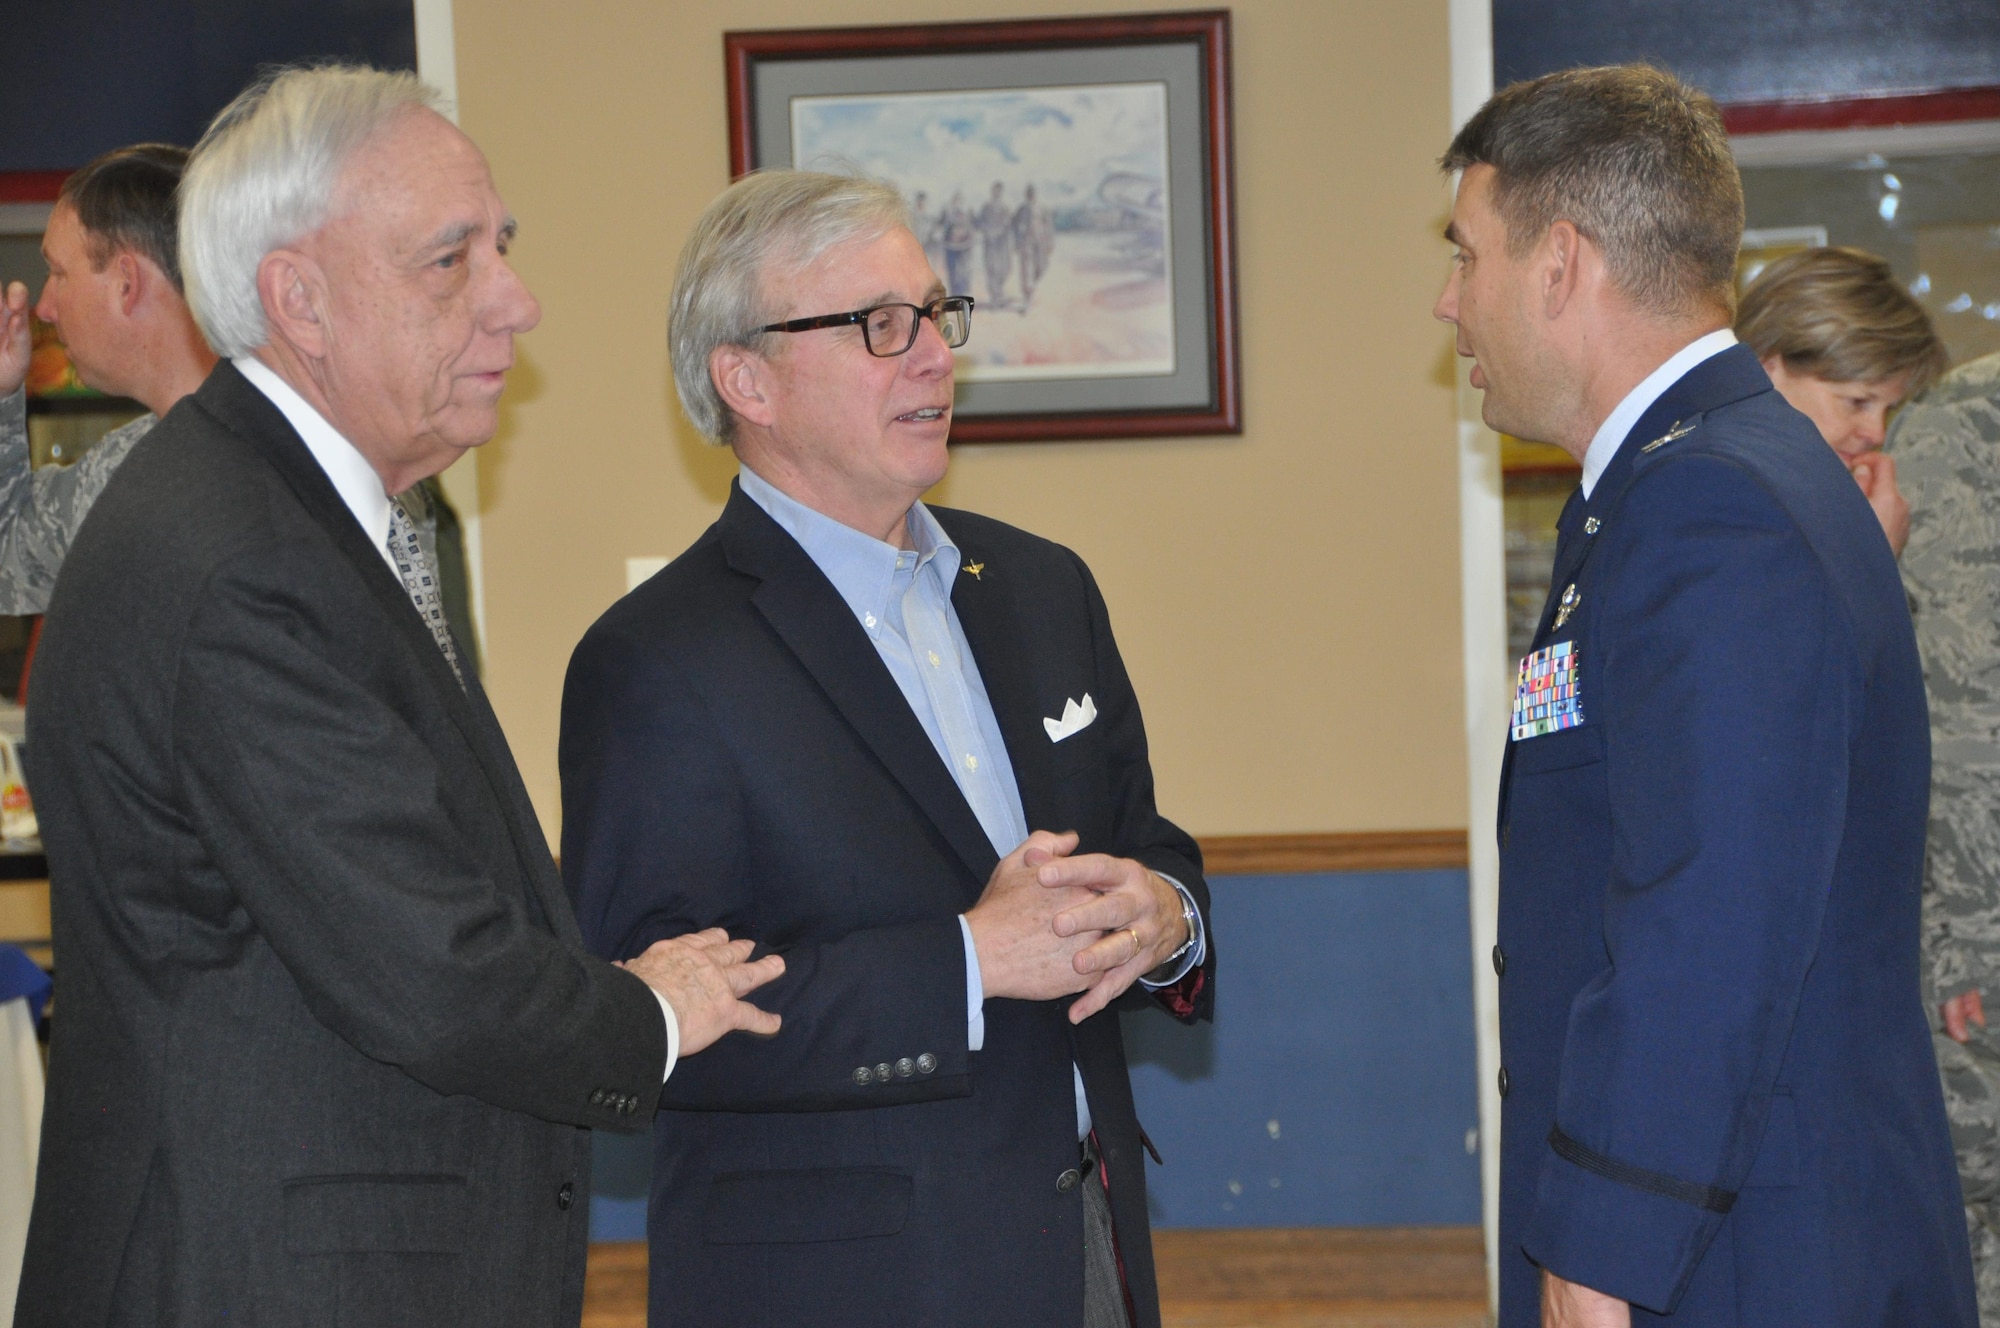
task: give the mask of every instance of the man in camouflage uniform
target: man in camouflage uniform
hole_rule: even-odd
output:
[[[1982,1324],[2000,1328],[2000,1036],[1986,1027],[1981,992],[2000,992],[2000,354],[1961,366],[1901,413],[1886,443],[1912,513],[1910,538],[1902,560],[1929,692],[1933,750],[1924,914],[1927,998],[1939,1029],[1935,1041],[1964,1191]]]
[[[0,293],[0,614],[17,615],[43,612],[74,533],[120,463],[166,409],[200,384],[216,360],[192,320],[180,290],[175,194],[188,152],[169,145],[145,144],[106,153],[68,178],[53,209],[42,246],[51,273],[34,313],[58,329],[79,378],[89,387],[138,400],[151,412],[110,432],[71,467],[32,469],[27,435],[24,386],[32,354],[27,289],[16,282]]]

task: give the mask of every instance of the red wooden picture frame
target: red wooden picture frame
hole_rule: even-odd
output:
[[[730,163],[733,178],[758,167],[756,101],[759,69],[785,61],[1063,51],[1189,43],[1197,48],[1202,87],[1204,235],[1207,285],[1209,400],[1200,406],[954,416],[951,437],[956,443],[1235,434],[1242,432],[1235,242],[1229,11],[1208,10],[1059,19],[728,32],[724,34]]]

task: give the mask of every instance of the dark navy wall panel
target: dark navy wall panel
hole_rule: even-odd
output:
[[[1149,1170],[1154,1222],[1165,1227],[1476,1224],[1481,1216],[1476,1137],[1475,1059],[1466,874],[1462,870],[1215,878],[1213,919],[1221,960],[1216,1023],[1190,1030],[1151,1010],[1124,1016],[1139,1115],[1167,1163]],[[593,1239],[642,1239],[651,1141],[599,1134],[595,1142]]]
[[[416,67],[413,0],[9,0],[4,7],[5,76],[0,76],[0,172],[69,170],[111,148],[141,140],[193,143],[207,123],[266,64],[330,57],[410,70]]]
[[[1842,99],[1875,95],[2000,85],[2000,3],[1995,0],[1493,0],[1495,86],[1558,69],[1648,59],[1663,65],[1722,101],[1731,103]]]

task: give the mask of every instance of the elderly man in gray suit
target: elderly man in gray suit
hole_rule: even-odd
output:
[[[775,1033],[779,1020],[741,999],[783,968],[716,930],[662,941],[620,967],[589,957],[500,729],[441,616],[434,575],[395,496],[491,437],[514,339],[540,312],[505,260],[515,230],[476,147],[436,112],[434,94],[407,74],[326,67],[285,71],[254,86],[217,117],[184,180],[181,246],[190,306],[223,362],[136,447],[78,536],[49,612],[30,723],[36,791],[51,865],[60,986],[39,1181],[16,1317],[17,1324],[547,1325],[579,1322],[588,1209],[589,1127],[643,1130],[674,1062],[735,1029]]]

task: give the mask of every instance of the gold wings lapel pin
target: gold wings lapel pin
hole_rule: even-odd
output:
[[[981,574],[985,567],[985,562],[978,562],[974,563],[968,563],[963,565],[963,570],[969,573],[977,580],[982,579]]]

